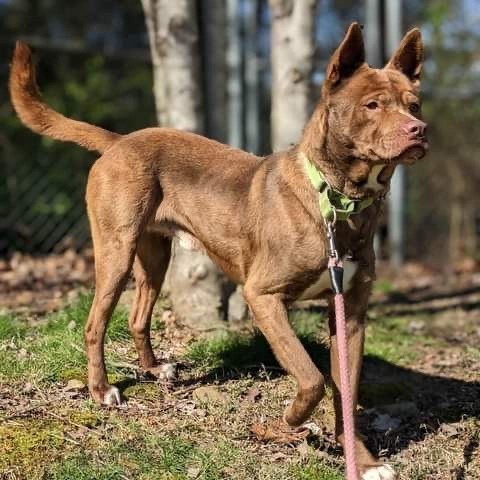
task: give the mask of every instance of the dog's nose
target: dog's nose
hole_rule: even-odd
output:
[[[427,124],[419,120],[412,120],[404,125],[403,128],[406,133],[411,137],[417,138],[421,138],[425,137],[427,128]]]

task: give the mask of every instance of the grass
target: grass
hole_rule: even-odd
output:
[[[117,309],[109,326],[106,345],[108,367],[111,382],[128,378],[130,385],[122,390],[129,403],[128,410],[101,409],[93,405],[84,392],[69,397],[63,389],[67,381],[73,378],[85,380],[86,364],[83,343],[83,329],[92,299],[91,295],[82,295],[72,304],[30,326],[27,318],[10,315],[0,317],[0,479],[105,480],[157,480],[218,480],[228,478],[236,480],[341,480],[342,464],[326,432],[331,429],[331,399],[327,397],[313,416],[315,423],[326,426],[325,432],[309,441],[305,452],[292,446],[264,445],[252,438],[249,428],[253,422],[277,418],[295,390],[294,382],[281,371],[266,341],[260,334],[223,333],[213,338],[200,340],[183,346],[176,355],[184,365],[180,384],[173,387],[137,380],[119,363],[136,358],[128,332],[127,311],[122,308]],[[373,315],[369,323],[366,346],[367,363],[394,373],[419,360],[419,347],[432,348],[438,340],[409,333],[409,317],[384,318]],[[328,371],[327,327],[323,314],[307,311],[296,311],[291,313],[294,328],[314,360],[324,371]],[[380,382],[362,384],[361,404],[368,409],[399,402],[415,402],[415,392],[388,373]],[[194,400],[191,389],[213,385],[227,400],[218,404],[203,404]],[[409,478],[428,479],[438,466],[418,464],[408,470]],[[163,329],[155,329],[154,340],[157,349],[169,350],[173,343]],[[469,419],[464,430],[474,438],[474,426]],[[258,400],[247,400],[252,388],[259,392]],[[30,382],[34,385],[34,391],[24,392],[24,385]],[[430,448],[430,457],[434,452],[441,457],[443,450]],[[477,349],[470,357],[479,359]],[[387,441],[385,434],[378,442]]]
[[[251,452],[246,457],[245,450],[222,438],[211,444],[203,444],[186,439],[179,435],[166,434],[146,427],[145,423],[126,421],[119,423],[112,422],[108,437],[96,438],[92,436],[83,438],[77,445],[72,445],[60,422],[47,422],[38,420],[20,423],[16,426],[0,427],[1,439],[0,478],[8,478],[7,472],[11,473],[11,478],[83,480],[92,480],[136,478],[141,480],[178,479],[220,480],[224,478],[247,479],[255,478],[304,480],[315,479],[336,480],[342,477],[323,462],[313,457],[304,462],[294,457],[282,466]],[[262,470],[262,476],[257,476],[259,464]]]
[[[86,360],[84,350],[83,330],[92,300],[92,294],[83,294],[71,305],[50,315],[36,328],[28,329],[25,320],[5,316],[0,318],[0,341],[8,342],[0,352],[0,363],[3,367],[0,371],[0,381],[22,380],[44,384],[83,376],[86,368]],[[117,309],[110,322],[106,341],[107,345],[115,341],[126,340],[129,336],[127,314],[125,310]],[[110,371],[114,374],[120,375],[122,371],[110,365]]]
[[[371,319],[367,331],[365,347],[365,354],[386,360],[399,365],[406,365],[418,359],[419,352],[418,349],[421,346],[431,346],[439,342],[430,337],[424,335],[412,334],[409,330],[408,326],[411,318],[407,317],[395,317],[389,318]]]
[[[0,316],[0,391],[6,389],[17,399],[37,405],[48,404],[18,417],[16,412],[0,413],[6,420],[0,427],[0,479],[36,479],[103,480],[132,478],[144,480],[155,479],[196,479],[213,480],[225,478],[314,479],[334,480],[340,477],[337,471],[321,459],[313,457],[307,460],[295,455],[284,464],[264,458],[249,445],[249,455],[245,457],[245,442],[249,443],[248,425],[243,422],[237,431],[240,440],[233,442],[228,437],[231,420],[225,426],[225,431],[207,434],[194,417],[180,414],[180,424],[167,428],[141,415],[97,409],[88,399],[81,398],[73,402],[64,396],[62,388],[69,379],[86,380],[86,362],[83,344],[83,330],[93,296],[79,295],[75,302],[59,311],[48,315],[32,328],[26,317]],[[251,366],[273,366],[276,362],[265,340],[259,335],[242,335],[226,334],[207,341],[196,342],[185,349],[185,361],[195,364],[194,376],[215,372],[238,371]],[[111,381],[125,378],[125,370],[114,365],[123,358],[115,353],[129,338],[127,312],[119,307],[109,324],[106,346]],[[245,389],[251,387],[255,382],[247,375],[228,386],[229,405],[200,405],[209,422],[226,414],[235,414]],[[127,387],[122,394],[131,401],[157,404],[162,398],[161,386],[150,383],[137,383]],[[313,334],[320,320],[318,315],[298,316],[298,329],[305,341],[313,341]],[[32,400],[29,395],[21,396],[22,387],[32,382],[41,398]],[[274,408],[282,409],[279,399]]]
[[[186,357],[198,367],[202,368],[206,372],[234,369],[251,365],[278,366],[267,342],[259,332],[253,335],[223,332],[218,337],[208,340],[202,340],[192,344],[187,351]],[[394,317],[390,318],[370,319],[366,333],[365,354],[373,358],[377,358],[400,365],[407,365],[417,359],[419,354],[418,347],[439,344],[439,341],[424,335],[413,335],[409,330],[408,326],[411,319],[407,317]],[[325,317],[321,314],[307,311],[294,311],[291,315],[291,320],[297,334],[311,356],[321,369],[328,369],[328,335]]]

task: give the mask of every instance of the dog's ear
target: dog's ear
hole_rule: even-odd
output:
[[[324,86],[329,89],[338,85],[344,80],[352,75],[365,61],[365,50],[362,32],[360,24],[355,22],[351,24],[347,31],[343,40],[334,53],[327,68]]]
[[[402,40],[399,47],[390,60],[385,68],[395,69],[406,75],[413,84],[418,87],[420,84],[420,77],[423,64],[424,52],[423,43],[421,33],[418,28],[414,28],[407,33]]]

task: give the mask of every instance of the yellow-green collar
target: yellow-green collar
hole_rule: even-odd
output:
[[[341,192],[331,187],[328,183],[323,173],[310,161],[306,155],[302,154],[304,167],[307,175],[314,188],[319,192],[319,205],[321,214],[326,221],[332,222],[336,220],[347,220],[352,214],[358,214],[373,203],[374,198],[370,197],[362,200],[351,199]]]

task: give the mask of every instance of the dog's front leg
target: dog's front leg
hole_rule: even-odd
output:
[[[289,426],[299,426],[308,418],[324,394],[324,377],[316,367],[290,325],[288,319],[287,311],[280,294],[260,294],[246,284],[244,294],[254,316],[254,321],[268,341],[276,357],[284,369],[296,379],[298,386],[297,394],[292,404],[286,409],[283,418]]]
[[[370,290],[370,283],[357,283],[345,294],[345,307],[347,330],[347,338],[350,382],[355,414],[357,405],[364,344],[366,315]],[[334,403],[336,422],[336,439],[343,447],[344,443],[340,387],[339,356],[336,332],[336,323],[333,299],[330,299],[329,306],[330,347],[332,384],[334,396]],[[378,461],[367,449],[357,431],[356,438],[356,457],[362,479],[392,480],[396,478],[393,469],[388,465]]]

